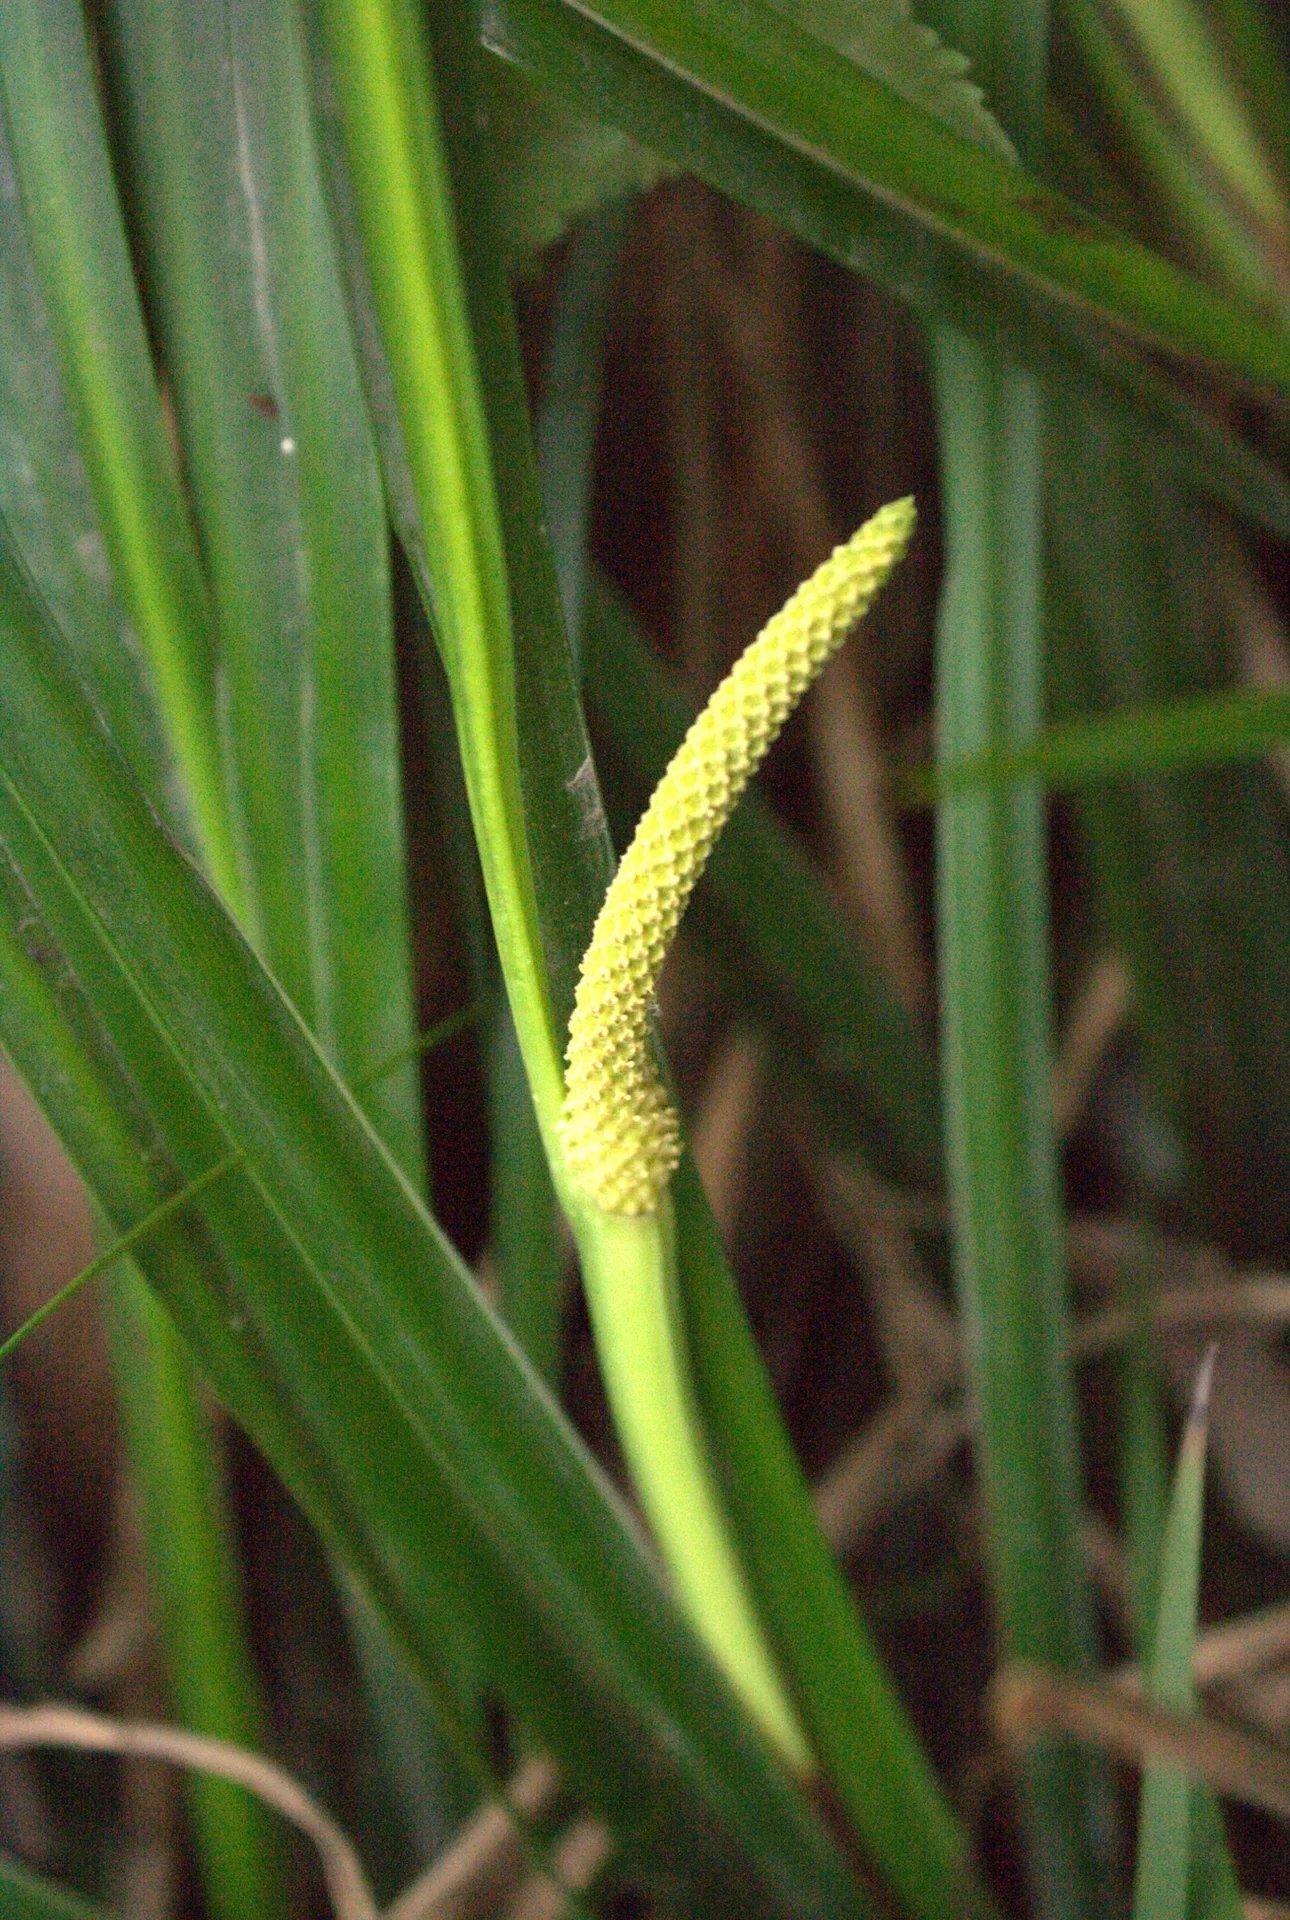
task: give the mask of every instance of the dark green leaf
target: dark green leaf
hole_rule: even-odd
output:
[[[486,47],[521,66],[571,103],[612,120],[725,193],[774,217],[805,241],[880,284],[925,316],[1005,348],[1024,365],[1047,377],[1061,374],[1076,407],[1129,403],[1144,445],[1196,485],[1285,537],[1290,537],[1290,492],[1277,471],[1244,446],[1123,342],[988,258],[959,251],[936,227],[922,227],[846,168],[801,150],[780,133],[599,26],[590,16],[552,0],[489,0],[481,12],[480,35]]]
[[[71,1894],[32,1874],[13,1860],[0,1856],[0,1909],[7,1920],[110,1920],[107,1910],[78,1896]]]
[[[242,812],[249,926],[278,977],[342,1071],[358,1080],[412,1038],[387,535],[380,481],[322,195],[295,14],[277,0],[231,0],[168,10],[121,0],[109,10],[121,125],[147,262],[149,295],[169,374],[219,620],[232,785]],[[416,1075],[410,1067],[375,1084],[370,1094],[377,1123],[414,1179],[422,1177]]]
[[[1279,331],[1224,300],[1133,241],[1044,188],[1036,178],[954,135],[929,113],[909,104],[761,0],[746,0],[736,12],[711,0],[690,0],[684,7],[661,0],[580,0],[576,11],[784,142],[944,233],[963,251],[1000,260],[1039,283],[1050,299],[1073,301],[1094,318],[1109,319],[1143,340],[1205,359],[1290,395],[1290,347]]]
[[[1287,1036],[1290,1032],[1290,864],[1282,804],[1264,767],[1231,766],[1090,789],[1077,806],[1108,920],[1132,970],[1140,1023],[1157,1092],[1190,1150],[1190,1193],[1198,1225],[1250,1258],[1280,1259],[1286,1254],[1283,1201],[1290,1156]],[[1056,717],[1213,694],[1228,670],[1209,582],[1209,538],[1203,511],[1151,467],[1127,424],[1065,403],[1051,410],[1055,612],[1052,677]]]

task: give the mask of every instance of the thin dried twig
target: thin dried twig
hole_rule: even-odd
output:
[[[961,1407],[940,1407],[928,1402],[898,1399],[887,1403],[830,1466],[814,1490],[816,1514],[825,1537],[839,1554],[850,1553],[888,1509],[913,1496],[935,1477],[968,1435],[967,1415]]]
[[[1262,1327],[1272,1332],[1290,1323],[1290,1279],[1281,1276],[1253,1274],[1216,1282],[1177,1286],[1156,1293],[1146,1306],[1150,1322],[1158,1331],[1213,1327],[1226,1323]],[[1128,1342],[1134,1328],[1134,1315],[1128,1308],[1112,1307],[1082,1318],[1072,1330],[1072,1357],[1086,1359]]]
[[[448,1848],[388,1908],[384,1920],[444,1920],[468,1911],[496,1910],[511,1888],[519,1882],[524,1867],[525,1841],[520,1822],[530,1823],[542,1817],[553,1804],[561,1784],[554,1764],[548,1757],[539,1755],[526,1760],[509,1783],[505,1799],[482,1807]]]
[[[756,1042],[746,1029],[736,1026],[719,1046],[704,1083],[691,1134],[694,1161],[723,1241],[728,1245],[734,1240],[743,1188],[749,1138],[756,1119],[761,1081],[761,1054]]]
[[[547,1870],[530,1875],[509,1911],[508,1920],[558,1920],[566,1908],[570,1892],[580,1892],[589,1886],[612,1853],[612,1837],[602,1823],[590,1817],[583,1817],[572,1824],[553,1849]]]
[[[865,1272],[885,1361],[899,1395],[915,1399],[931,1399],[955,1387],[961,1369],[956,1317],[939,1297],[905,1223],[883,1205],[886,1191],[860,1167],[842,1163],[838,1156],[814,1156],[807,1147],[802,1154],[827,1223]]]
[[[1118,953],[1103,953],[1096,957],[1085,978],[1068,1021],[1052,1071],[1052,1097],[1055,1128],[1060,1139],[1068,1139],[1082,1117],[1098,1071],[1110,1043],[1121,1028],[1131,1008],[1132,984],[1128,970]]]
[[[938,1297],[906,1225],[882,1205],[882,1190],[860,1169],[807,1151],[803,1154],[826,1218],[864,1271],[886,1369],[895,1393],[831,1465],[815,1489],[816,1512],[826,1536],[840,1553],[851,1550],[887,1509],[916,1493],[938,1473],[968,1434],[968,1415],[961,1404],[947,1404],[961,1377],[956,1318]]]
[[[0,1706],[0,1748],[9,1750],[48,1746],[159,1759],[230,1781],[251,1791],[303,1831],[315,1843],[337,1920],[378,1920],[378,1911],[357,1855],[345,1834],[288,1773],[266,1759],[222,1740],[155,1723],[119,1721],[64,1704],[50,1704],[31,1708]]]
[[[990,1685],[987,1704],[997,1731],[1007,1747],[1020,1753],[1047,1736],[1064,1736],[1092,1745],[1139,1765],[1159,1761],[1179,1767],[1223,1795],[1255,1805],[1281,1819],[1290,1822],[1290,1757],[1270,1744],[1213,1720],[1177,1714],[1129,1695],[1112,1684],[1087,1681],[1034,1664],[1020,1662],[1000,1670]]]

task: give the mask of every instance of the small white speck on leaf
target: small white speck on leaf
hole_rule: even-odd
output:
[[[585,839],[598,839],[606,830],[607,822],[592,758],[588,755],[571,778],[565,782],[566,789],[578,804],[580,818],[580,836]]]

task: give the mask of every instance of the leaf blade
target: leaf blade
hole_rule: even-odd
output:
[[[925,316],[999,345],[1043,377],[1060,376],[1083,390],[1080,404],[1129,404],[1147,445],[1202,493],[1216,496],[1281,537],[1290,537],[1290,490],[1272,466],[1236,440],[1123,342],[1047,301],[1028,282],[986,261],[959,254],[937,231],[917,229],[896,210],[720,101],[701,92],[582,15],[548,0],[491,0],[479,19],[482,43],[498,57],[515,62],[587,113],[608,117],[718,189],[772,216],[809,244],[880,284]]]
[[[285,1001],[187,865],[165,841],[96,728],[11,564],[0,567],[4,731],[0,739],[0,834],[75,978],[90,984],[152,1128],[179,1170],[212,1164],[217,1141],[245,1149],[246,1168],[204,1194],[200,1214],[236,1278],[230,1299],[196,1274],[184,1298],[172,1284],[166,1295],[222,1390],[362,1577],[423,1672],[434,1678],[439,1618],[425,1545],[483,1613],[500,1685],[519,1689],[532,1717],[637,1855],[711,1875],[716,1833],[748,1859],[751,1883],[774,1910],[809,1913],[857,1911],[840,1863],[666,1603],[615,1502]],[[68,1092],[46,1078],[45,1103],[57,1109]]]
[[[783,19],[760,0],[751,0],[734,15],[715,5],[668,6],[655,0],[568,0],[577,11],[797,149],[876,191],[920,221],[940,228],[958,248],[1008,263],[1055,297],[1076,301],[1087,313],[1189,357],[1198,356],[1282,392],[1290,391],[1290,351],[1278,331],[1216,296],[1116,230],[1045,189],[1035,178],[953,135],[932,115],[901,100],[851,62]]]

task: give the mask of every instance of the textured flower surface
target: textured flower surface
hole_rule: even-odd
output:
[[[608,1213],[634,1215],[653,1213],[680,1158],[680,1124],[663,1088],[650,1047],[649,1018],[664,961],[695,883],[745,787],[805,691],[869,607],[909,544],[917,515],[912,497],[885,506],[828,558],[751,643],[701,711],[657,787],[606,896],[582,965],[569,1037],[560,1140],[573,1183]]]

